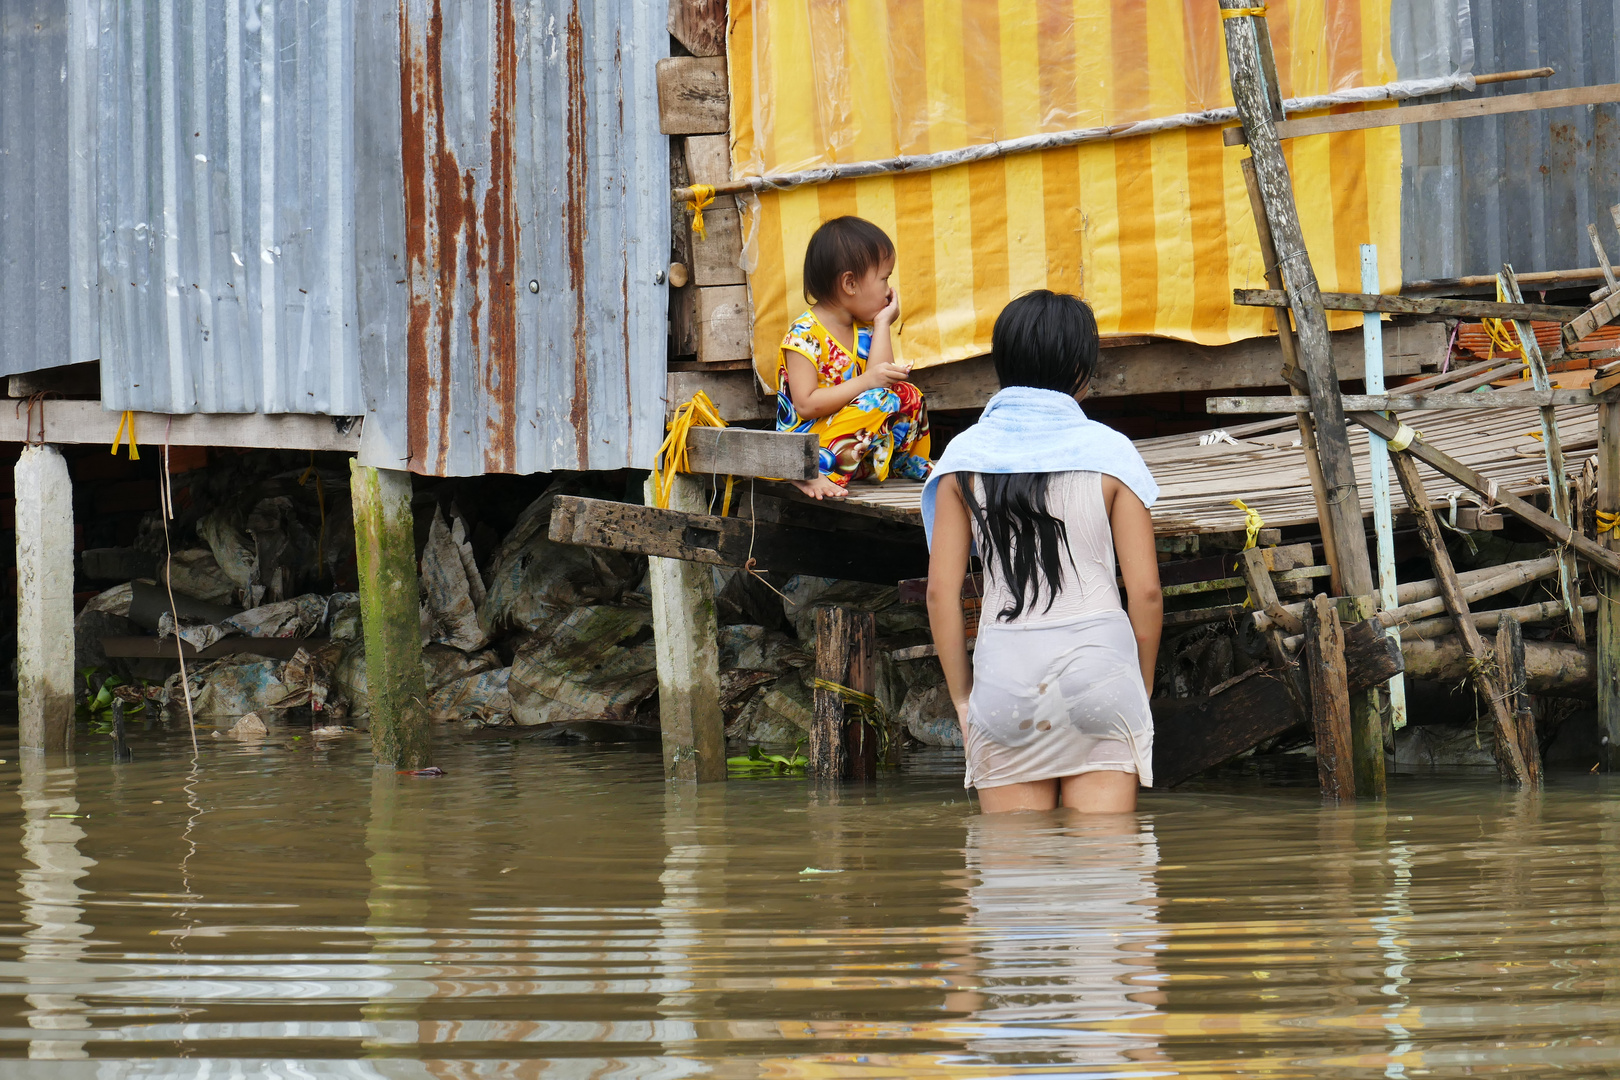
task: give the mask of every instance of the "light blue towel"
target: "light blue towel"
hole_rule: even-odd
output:
[[[988,403],[978,423],[954,437],[936,463],[923,491],[921,509],[930,545],[938,480],[948,473],[963,472],[1005,474],[1038,472],[1093,471],[1115,476],[1151,508],[1158,495],[1158,486],[1130,438],[1099,422],[1087,418],[1079,403],[1070,395],[1037,388],[1015,386],[1002,389]]]

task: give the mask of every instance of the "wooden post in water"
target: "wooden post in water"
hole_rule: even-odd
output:
[[[1387,775],[1383,717],[1378,705],[1374,688],[1368,687],[1356,691],[1349,696],[1347,705],[1349,713],[1357,795],[1370,798],[1383,798],[1387,790]],[[1338,598],[1335,605],[1343,626],[1353,626],[1372,618],[1376,614],[1377,598],[1371,595],[1358,595]]]
[[[19,744],[25,750],[69,751],[73,745],[75,692],[74,585],[74,534],[71,480],[65,460],[55,445],[25,446],[14,469],[18,632],[17,643]]]
[[[366,653],[372,747],[377,764],[414,770],[430,765],[432,741],[420,637],[420,587],[415,555],[410,473],[397,470],[378,469],[351,462],[351,485],[363,634]]]
[[[718,630],[712,570],[709,564],[657,557],[649,558],[649,584],[651,592],[665,779],[693,782],[713,782],[726,780],[724,721],[720,701]],[[691,513],[708,513],[703,482],[695,476],[676,475],[670,496],[669,509]],[[655,473],[646,480],[646,504],[654,505]]]
[[[818,685],[814,692],[814,716],[810,742],[809,773],[817,781],[827,782],[850,778],[865,780],[875,778],[877,761],[877,733],[868,727],[859,709],[851,705],[839,691]],[[859,694],[872,695],[875,682],[875,615],[839,607],[823,607],[816,610],[816,677],[819,683],[846,688]]]
[[[1497,667],[1472,619],[1437,521],[1430,506],[1415,460],[1408,451],[1392,454],[1392,462],[1406,501],[1429,553],[1437,584],[1448,612],[1452,616],[1469,662],[1471,677],[1479,696],[1484,698],[1493,718],[1498,766],[1504,777],[1525,786],[1535,782],[1522,753],[1515,719],[1509,711]]]
[[[1344,653],[1342,624],[1333,601],[1325,595],[1320,595],[1306,605],[1304,650],[1312,703],[1312,721],[1316,744],[1319,781],[1323,797],[1343,801],[1354,799],[1357,791],[1349,704],[1348,673]]]
[[[1269,48],[1262,50],[1257,16],[1245,12],[1259,11],[1247,0],[1220,0],[1232,92],[1247,134],[1258,187],[1296,326],[1298,360],[1307,380],[1327,505],[1325,525],[1332,532],[1338,562],[1340,590],[1353,597],[1373,593],[1374,585],[1346,423],[1320,291],[1303,239],[1286,162],[1274,126],[1280,98],[1274,78],[1267,80]]]
[[[1603,748],[1606,769],[1620,769],[1620,577],[1594,567],[1593,572],[1599,582],[1597,616],[1597,690],[1599,733]],[[1620,404],[1603,404],[1598,407],[1599,429],[1597,495],[1596,508],[1599,514],[1599,542],[1611,548],[1615,547],[1620,526],[1613,515],[1620,514]]]
[[[1534,716],[1526,689],[1528,681],[1525,643],[1520,622],[1510,614],[1504,613],[1499,616],[1495,647],[1495,655],[1501,679],[1505,705],[1515,718],[1520,751],[1524,758],[1529,776],[1535,785],[1541,782],[1541,758]]]

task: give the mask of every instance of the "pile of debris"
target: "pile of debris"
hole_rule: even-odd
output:
[[[185,699],[170,638],[188,645],[187,689],[197,722],[227,730],[240,718],[306,710],[312,724],[367,723],[366,659],[355,580],[353,527],[344,477],[307,470],[264,478],[172,522],[167,538],[155,514],[133,548],[87,551],[81,559],[84,578],[106,580],[114,568],[141,574],[88,599],[77,616],[77,665],[92,688],[100,673],[115,674],[160,706],[165,720],[184,722]],[[482,520],[472,526],[452,497],[430,490],[417,493],[422,659],[433,718],[474,727],[568,725],[608,722],[646,732],[658,726],[657,684],[646,558],[552,542],[546,535],[555,498],[587,490],[587,478],[556,479],[517,516],[502,538]],[[877,690],[892,719],[930,742],[951,741],[956,729],[937,663],[893,662],[888,652],[928,641],[924,609],[901,602],[896,589],[825,578],[796,577],[775,586],[743,571],[715,570],[727,735],[745,743],[788,746],[807,740],[812,714],[814,607],[835,603],[876,613],[881,644]]]

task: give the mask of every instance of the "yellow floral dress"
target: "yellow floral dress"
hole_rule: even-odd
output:
[[[807,358],[817,370],[819,387],[836,386],[864,373],[871,348],[872,326],[856,324],[856,353],[852,357],[811,311],[806,311],[791,325],[779,351],[777,374],[777,431],[817,433],[821,444],[819,468],[823,475],[841,485],[871,476],[884,481],[892,474],[916,480],[926,479],[931,470],[929,425],[922,393],[909,381],[864,391],[839,411],[812,421],[798,416],[786,376],[787,354],[791,350]]]

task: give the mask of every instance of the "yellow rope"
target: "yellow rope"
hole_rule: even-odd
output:
[[[1265,17],[1267,12],[1266,6],[1255,6],[1242,8],[1224,9],[1220,12],[1222,19],[1228,19],[1248,16]]]
[[[1239,499],[1233,499],[1230,504],[1244,511],[1245,517],[1246,539],[1243,550],[1248,550],[1256,547],[1258,535],[1264,523],[1262,516]]]
[[[714,202],[715,196],[715,189],[713,185],[706,185],[698,184],[691,187],[693,198],[686,203],[687,207],[692,213],[692,231],[701,239],[706,240],[706,227],[703,216],[703,210]]]
[[[1620,513],[1597,510],[1596,515],[1599,535],[1616,532],[1616,528],[1620,525]]]
[[[656,494],[656,506],[667,510],[676,474],[689,472],[687,442],[688,432],[694,427],[709,427],[724,428],[727,424],[705,392],[699,391],[688,401],[677,408],[673,419],[668,426],[668,433],[655,458]]]
[[[1510,334],[1508,326],[1504,320],[1495,318],[1485,318],[1480,321],[1492,343],[1486,361],[1493,359],[1499,349],[1503,354],[1514,351],[1520,351],[1523,358],[1528,365],[1528,355],[1521,340],[1516,342],[1517,332]],[[1498,303],[1505,302],[1505,294],[1499,279],[1496,288],[1496,299]]]
[[[135,415],[133,411],[125,410],[122,415],[117,432],[109,453],[115,457],[127,431],[128,439],[128,459],[134,461],[138,461],[140,456],[136,442],[135,429]]]

